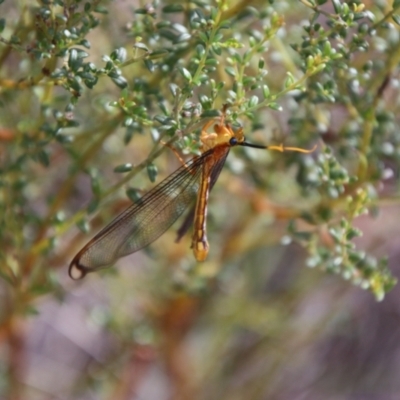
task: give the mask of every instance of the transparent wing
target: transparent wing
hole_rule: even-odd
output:
[[[209,150],[199,157],[193,159],[181,167],[148,192],[136,203],[132,205],[119,215],[107,226],[96,235],[73,259],[69,268],[69,274],[74,279],[80,279],[88,273],[113,263],[119,258],[135,252],[150,244],[165,232],[176,220],[182,214],[186,208],[194,202],[198,191],[202,168],[205,162],[212,159],[213,150]]]
[[[183,222],[180,227],[177,231],[177,236],[175,242],[178,243],[187,232],[194,222],[195,212],[195,205],[194,205],[187,214]],[[211,170],[210,177],[210,191],[211,191],[217,180],[220,174],[225,163],[227,157],[229,153],[229,148],[227,148],[226,154],[215,163]]]

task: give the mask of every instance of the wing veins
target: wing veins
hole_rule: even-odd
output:
[[[187,232],[194,222],[195,214],[195,204],[186,216],[183,222],[177,231],[177,236],[174,242],[178,243]],[[228,147],[226,154],[217,161],[211,170],[210,177],[210,193],[214,186],[220,174],[225,163],[227,157],[229,153],[229,149]]]
[[[94,237],[80,252],[76,263],[79,267],[87,272],[111,263],[123,255],[130,254],[144,247],[152,242],[168,229],[183,212],[196,196],[198,189],[195,185],[201,175],[202,165],[213,152],[211,149],[199,157],[194,158],[173,173],[148,192],[140,199],[139,203],[133,204],[124,211]],[[121,236],[114,232],[121,227]],[[194,189],[188,191],[188,187]],[[137,232],[141,233],[136,237]],[[128,241],[129,237],[133,240]]]

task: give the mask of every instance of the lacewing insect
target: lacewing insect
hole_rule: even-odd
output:
[[[72,279],[81,279],[88,273],[100,269],[113,263],[119,258],[133,253],[149,245],[164,233],[183,213],[191,205],[192,207],[178,232],[177,242],[193,224],[192,248],[196,260],[205,261],[209,250],[209,246],[206,234],[206,221],[209,192],[217,181],[231,147],[242,146],[281,151],[294,151],[308,153],[314,151],[294,147],[274,146],[265,146],[246,142],[242,127],[235,132],[230,125],[225,122],[225,108],[219,120],[215,125],[212,133],[207,132],[215,121],[211,120],[203,128],[201,134],[201,155],[194,158],[187,162],[142,197],[139,202],[133,204],[124,211],[82,248],[72,261],[69,268],[69,274]]]

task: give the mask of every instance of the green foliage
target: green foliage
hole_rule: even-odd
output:
[[[92,213],[103,199],[146,167],[151,181],[155,181],[158,172],[154,161],[165,149],[160,142],[173,143],[185,153],[196,152],[198,129],[207,118],[218,116],[222,103],[228,103],[231,121],[250,119],[258,125],[261,109],[282,110],[281,100],[291,93],[298,106],[289,118],[294,142],[310,147],[329,127],[321,125],[319,114],[330,107],[342,108],[342,122],[331,135],[330,147],[320,148],[317,155],[292,157],[291,162],[299,164],[298,184],[312,196],[318,195],[319,200],[303,214],[316,228],[303,243],[310,253],[310,263],[351,276],[364,286],[369,286],[379,298],[395,282],[381,262],[371,261],[367,265],[347,252],[355,245],[347,238],[355,217],[368,209],[370,203],[377,204],[379,197],[374,188],[384,176],[386,159],[399,165],[399,135],[396,128],[396,109],[385,102],[382,96],[398,57],[398,44],[389,37],[392,27],[389,14],[378,19],[359,2],[347,3],[333,2],[334,9],[331,13],[320,8],[325,2],[302,2],[310,9],[309,22],[292,46],[297,54],[282,53],[285,69],[278,80],[269,78],[268,56],[272,43],[282,43],[277,34],[284,26],[284,16],[267,4],[263,7],[242,7],[232,14],[227,1],[221,1],[217,5],[195,4],[188,8],[180,3],[160,4],[156,1],[135,10],[125,33],[125,47],[118,45],[98,62],[91,55],[90,31],[94,33],[108,13],[107,2],[56,1],[25,9],[17,26],[5,18],[2,22],[2,60],[7,78],[2,79],[2,107],[12,115],[3,119],[3,125],[15,129],[2,162],[2,187],[7,194],[1,204],[6,216],[3,222],[2,239],[9,249],[20,249],[15,268],[11,268],[7,253],[3,253],[2,277],[14,285],[20,285],[27,273],[41,264],[42,254],[55,252],[54,241],[74,223],[82,222],[85,213],[81,211],[60,222],[55,216],[64,210],[69,194],[63,191],[48,201],[47,215],[41,216],[29,209],[28,189],[36,175],[31,169],[35,163],[51,169],[54,152],[59,148],[70,156],[71,174],[66,184],[70,191],[77,174],[88,167],[93,198],[89,209]],[[113,171],[128,173],[124,180],[105,191],[99,173],[91,160],[101,144],[120,127],[125,129],[125,144],[131,143],[136,133],[151,133],[155,144],[146,161],[134,167],[126,163],[115,167]],[[97,126],[92,123],[83,124],[87,106],[76,112],[91,90],[104,94],[107,78],[122,90],[112,94],[111,109],[104,101],[101,107],[106,113]],[[335,243],[335,251],[318,242],[318,227],[325,223]],[[5,64],[11,54],[20,59],[20,68],[12,71]],[[22,112],[27,101],[38,101],[40,108]],[[375,59],[362,54],[377,50],[382,56]],[[23,226],[32,232],[28,235],[18,234]],[[16,113],[22,113],[16,127],[13,123]],[[46,269],[38,275],[46,281]],[[176,17],[184,17],[186,23],[177,22]],[[28,14],[35,23],[26,22]],[[22,61],[30,65],[22,68]]]
[[[55,0],[0,5],[0,160],[0,208],[1,278],[15,295],[13,308],[2,310],[2,320],[6,321],[16,313],[32,313],[36,299],[48,293],[63,297],[63,289],[54,274],[54,269],[65,268],[76,246],[69,233],[76,224],[84,232],[89,231],[88,216],[113,195],[145,169],[150,181],[155,182],[166,169],[161,157],[172,145],[184,154],[198,154],[200,128],[211,118],[218,117],[223,104],[228,104],[228,119],[235,126],[244,125],[247,136],[277,120],[280,111],[289,125],[286,133],[292,145],[318,149],[312,154],[275,154],[256,165],[251,152],[242,152],[248,180],[278,192],[288,184],[290,188],[288,234],[307,251],[306,265],[339,275],[382,299],[396,282],[387,266],[386,258],[379,259],[358,248],[353,239],[362,235],[356,220],[362,214],[379,210],[382,200],[397,199],[398,187],[391,174],[397,178],[400,167],[400,140],[398,94],[398,82],[394,77],[400,58],[398,31],[400,2],[395,0],[389,12],[377,5],[369,9],[360,1],[227,1],[151,1],[129,11],[129,21],[122,30],[119,19],[114,19],[112,1],[93,1]],[[86,179],[90,200],[87,207],[76,201],[79,179]],[[123,153],[127,148],[136,153],[141,162],[128,162],[124,157],[112,158],[112,152]],[[295,17],[296,12],[308,21],[302,25],[291,25],[289,14]],[[127,187],[127,196],[136,202],[140,196],[137,187]],[[209,281],[194,278],[193,287],[204,289]],[[280,182],[276,179],[283,170],[289,178]],[[110,171],[118,172],[113,184],[109,183]],[[111,29],[117,29],[119,34],[109,35]],[[16,21],[8,15],[19,15]]]

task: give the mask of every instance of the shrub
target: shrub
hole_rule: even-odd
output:
[[[249,141],[311,148],[317,143],[317,150],[311,154],[266,152],[248,149],[233,149],[212,195],[209,232],[211,248],[208,262],[197,267],[189,251],[189,240],[180,245],[173,244],[172,233],[146,251],[157,260],[156,278],[139,278],[148,284],[148,293],[177,307],[176,290],[199,296],[213,291],[213,282],[229,286],[230,275],[244,266],[268,269],[282,250],[295,254],[299,243],[307,254],[302,264],[339,275],[382,299],[395,283],[385,258],[379,258],[354,239],[363,235],[357,218],[364,213],[378,214],[383,202],[397,201],[400,152],[397,67],[400,49],[397,35],[399,0],[391,7],[367,6],[360,1],[345,2],[316,0],[288,1],[153,1],[140,6],[108,1],[48,0],[21,5],[2,2],[0,26],[0,99],[1,215],[1,274],[7,307],[1,307],[2,327],[9,327],[22,315],[36,313],[39,300],[47,293],[64,300],[74,283],[64,280],[67,265],[84,240],[126,206],[150,186],[141,173],[145,170],[152,183],[180,166],[170,147],[185,155],[198,155],[200,128],[228,104],[228,119],[236,129],[242,124]],[[111,330],[119,331],[118,318],[110,311],[101,311]],[[139,336],[148,330],[129,325]],[[75,225],[82,231],[77,237]],[[289,247],[277,247],[280,241]],[[160,277],[166,280],[160,289]]]

